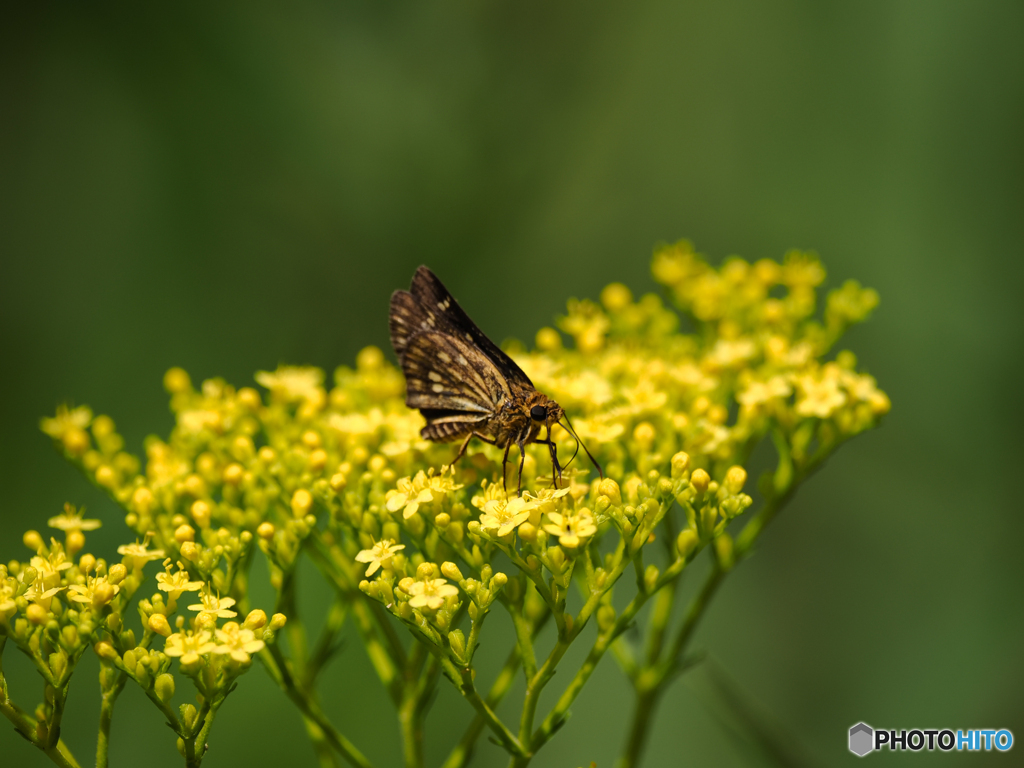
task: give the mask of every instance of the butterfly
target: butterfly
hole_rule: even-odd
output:
[[[517,493],[521,496],[525,446],[532,443],[547,445],[552,463],[552,479],[562,477],[551,429],[557,423],[575,438],[577,455],[580,445],[603,478],[601,467],[578,438],[561,405],[537,389],[521,368],[477,327],[430,269],[422,265],[413,277],[410,291],[396,290],[391,297],[389,326],[392,345],[403,369],[407,386],[406,405],[420,410],[428,424],[420,431],[423,438],[437,442],[463,441],[452,465],[457,463],[474,437],[504,449],[502,461],[503,485],[510,448],[516,444],[520,455]]]

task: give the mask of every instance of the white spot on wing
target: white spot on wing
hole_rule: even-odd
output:
[[[430,371],[428,374],[428,378],[432,381],[436,382],[440,382],[443,378],[438,373],[434,371]]]
[[[446,352],[440,351],[438,353],[438,357],[442,362],[447,363],[451,363],[451,358]]]
[[[468,362],[464,355],[459,355],[459,363],[464,366],[468,365]]]
[[[434,393],[440,393],[444,391],[443,385],[439,383],[434,383],[431,388]]]

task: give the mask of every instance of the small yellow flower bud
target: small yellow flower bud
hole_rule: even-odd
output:
[[[59,679],[67,667],[67,657],[61,652],[50,653],[48,661],[50,668],[55,678]]]
[[[621,506],[622,502],[620,487],[616,481],[610,478],[605,478],[599,483],[598,490],[599,494],[607,497],[613,506]]]
[[[692,473],[691,480],[691,484],[698,493],[704,493],[708,488],[710,481],[710,477],[705,470],[698,468]]]
[[[607,632],[614,626],[616,618],[616,612],[613,605],[605,604],[598,609],[596,618],[599,630],[602,632]]]
[[[108,568],[107,579],[108,583],[115,585],[120,584],[127,575],[127,569],[125,565],[121,563],[116,563]]]
[[[312,449],[318,448],[321,444],[321,436],[315,430],[307,430],[302,435],[301,440],[306,447]]]
[[[345,475],[339,472],[332,476],[329,482],[331,488],[336,492],[342,491],[347,486],[347,480]]]
[[[149,618],[147,623],[150,630],[167,638],[173,632],[165,615],[157,613],[153,613]]]
[[[155,500],[151,490],[145,486],[140,486],[132,493],[132,500],[134,507],[139,514],[147,514],[149,510],[153,507]]]
[[[237,391],[236,398],[239,404],[250,410],[255,410],[260,407],[261,401],[259,393],[254,389],[250,387],[245,387]]]
[[[231,444],[231,453],[234,458],[239,461],[247,461],[255,455],[255,447],[251,438],[246,435],[238,435]]]
[[[356,361],[357,368],[360,370],[376,370],[382,367],[384,363],[384,355],[380,348],[371,345],[364,348],[357,354]]]
[[[508,582],[508,578],[506,574],[502,572],[498,572],[491,578],[491,589],[498,589],[504,587]]]
[[[271,617],[270,624],[270,630],[276,631],[284,627],[287,621],[287,617],[281,613],[276,613]]]
[[[195,537],[195,530],[190,525],[184,524],[176,529],[174,534],[175,540],[181,543],[188,541],[194,541]]]
[[[516,531],[522,541],[531,543],[537,540],[538,528],[529,522],[523,522]]]
[[[725,570],[731,569],[734,564],[734,550],[732,537],[727,533],[723,533],[714,540],[715,552],[720,566]]]
[[[191,389],[191,382],[188,373],[179,367],[171,367],[165,374],[163,382],[165,389],[171,394],[175,394],[187,391]]]
[[[305,516],[310,510],[313,504],[313,498],[308,490],[300,488],[295,491],[291,500],[291,508],[294,515],[297,518]]]
[[[66,451],[73,456],[81,456],[88,450],[90,443],[88,434],[83,430],[76,427],[72,427],[65,432],[61,438],[62,443]]]
[[[269,540],[272,539],[275,533],[275,526],[271,523],[265,521],[259,525],[256,532],[258,536],[265,540]]]
[[[312,451],[307,462],[308,466],[311,471],[318,472],[324,468],[328,460],[328,455],[326,451],[322,449],[317,449]]]
[[[676,545],[680,558],[687,558],[694,550],[698,543],[698,536],[696,531],[690,527],[680,532],[676,541]]]
[[[79,636],[77,628],[73,625],[66,625],[61,631],[65,644],[70,647],[73,647],[77,645],[79,641]]]
[[[33,552],[37,552],[44,547],[44,542],[40,534],[34,530],[27,530],[23,536],[23,542],[26,547]]]
[[[264,446],[259,449],[258,457],[261,462],[265,464],[271,464],[276,460],[277,456],[275,451],[270,446]]]
[[[102,641],[94,645],[94,651],[99,658],[108,661],[112,661],[119,658],[119,657],[116,651],[110,643],[106,641]]]
[[[34,603],[30,603],[25,610],[25,617],[32,623],[38,625],[43,624],[47,619],[49,612],[40,605]]]
[[[115,587],[106,581],[101,581],[94,587],[91,604],[93,608],[100,608],[109,603],[116,594]]]
[[[370,460],[368,465],[368,469],[375,474],[378,474],[386,468],[387,464],[385,457],[379,454],[375,454]]]
[[[707,416],[709,421],[715,424],[722,424],[728,419],[728,410],[723,406],[719,404],[715,404],[709,408]]]
[[[195,501],[192,505],[190,511],[193,519],[198,527],[202,529],[209,528],[211,521],[211,508],[209,503],[201,499]]]
[[[448,638],[453,654],[461,661],[465,660],[466,647],[464,633],[460,630],[456,629],[448,634]]]
[[[656,435],[654,427],[648,422],[642,422],[635,427],[633,433],[633,437],[636,442],[644,448],[648,448],[652,445]]]
[[[231,485],[237,485],[244,478],[244,468],[238,463],[229,464],[224,470],[222,477],[224,483]]]
[[[199,549],[194,542],[185,542],[181,544],[180,551],[183,558],[190,561],[195,561],[199,554]]]
[[[632,303],[632,294],[628,287],[620,283],[611,283],[602,290],[600,297],[601,301],[605,308],[612,312],[620,311],[628,306]]]
[[[173,698],[175,691],[175,684],[173,676],[167,673],[163,673],[157,677],[154,683],[154,689],[157,696],[162,702],[166,704]]]
[[[444,562],[441,567],[441,572],[447,579],[455,581],[462,581],[464,577],[457,565],[452,562]]]
[[[73,530],[67,532],[65,540],[65,549],[68,555],[72,557],[80,551],[85,546],[85,535],[79,530]]]
[[[742,466],[731,466],[727,472],[724,482],[725,487],[729,493],[734,495],[739,493],[742,489],[747,479],[747,472]]]
[[[535,342],[538,349],[548,352],[554,352],[562,348],[562,340],[558,331],[550,327],[542,327],[537,333],[535,337]]]
[[[243,629],[257,630],[265,626],[267,622],[267,617],[264,611],[260,609],[253,609],[246,617],[243,624]]]
[[[115,472],[109,465],[103,464],[96,469],[95,474],[95,479],[97,484],[108,489],[112,489],[116,484],[117,480]]]
[[[680,451],[673,456],[671,462],[671,474],[673,479],[678,479],[688,470],[690,463],[690,457],[687,453]]]
[[[88,553],[81,556],[79,560],[79,569],[84,574],[88,574],[95,567],[96,561],[95,557]]]
[[[184,490],[189,496],[198,497],[204,495],[206,489],[206,485],[202,478],[198,475],[193,473],[186,477],[183,484]]]

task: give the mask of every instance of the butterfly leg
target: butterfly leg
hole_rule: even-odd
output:
[[[536,444],[548,445],[551,460],[553,477],[552,478],[553,488],[557,488],[562,478],[562,469],[558,461],[557,454],[557,446],[551,438],[550,427],[545,440],[535,440]]]
[[[522,496],[522,475],[525,463],[525,445],[521,440],[518,444],[520,455],[518,478],[517,496]]]
[[[506,466],[510,449],[512,444],[512,440],[509,440],[505,446],[502,462],[503,490],[507,496]]]
[[[496,445],[496,441],[480,433],[473,431],[468,434],[462,444],[456,456],[452,461],[449,466],[453,467],[462,457],[464,455],[471,440],[476,437],[492,445]]]

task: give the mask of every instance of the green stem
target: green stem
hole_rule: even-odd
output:
[[[357,768],[372,768],[372,763],[346,738],[334,728],[315,701],[298,688],[286,661],[277,645],[269,645],[259,654],[259,658],[271,676],[305,717],[313,722],[322,732],[328,744],[346,761]]]
[[[616,763],[615,768],[634,768],[638,765],[649,730],[653,716],[653,712],[659,693],[658,688],[642,693],[638,692],[632,716],[625,752]]]

